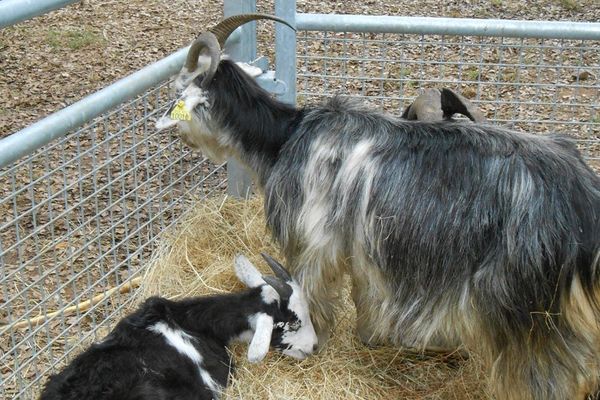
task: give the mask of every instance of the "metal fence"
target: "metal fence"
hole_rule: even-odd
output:
[[[198,154],[189,152],[174,136],[154,132],[153,120],[164,112],[171,101],[165,82],[131,101],[87,122],[85,126],[53,141],[0,169],[0,397],[5,398],[33,398],[47,374],[56,370],[92,340],[102,337],[133,300],[126,292],[143,272],[160,234],[177,220],[191,199],[223,191],[228,182],[223,166],[214,166]],[[298,33],[276,28],[277,77],[287,82],[289,89],[283,99],[309,104],[337,93],[360,97],[397,115],[423,87],[438,86],[455,88],[473,99],[494,122],[533,132],[560,131],[575,135],[592,164],[598,162],[600,147],[600,24],[578,24],[533,32],[510,21],[481,21],[468,32],[452,31],[448,26],[466,27],[469,20],[378,19],[366,21],[359,16],[315,16],[295,13],[294,2],[276,1],[276,12],[297,24]],[[16,134],[14,142],[26,149],[28,144]],[[239,58],[247,59],[253,56],[252,50]],[[242,40],[254,41],[251,33]],[[273,76],[264,77],[272,85]],[[234,14],[235,6],[225,11]]]
[[[42,379],[84,345],[106,333],[105,328],[128,307],[131,296],[121,295],[147,264],[158,235],[170,226],[182,213],[186,200],[224,190],[227,177],[222,166],[214,166],[197,154],[189,151],[174,136],[155,134],[153,119],[165,112],[169,98],[167,88],[163,85],[38,151],[0,172],[1,199],[0,204],[0,293],[2,300],[0,318],[7,327],[0,327],[2,381],[0,396],[7,398],[34,393]]]
[[[297,14],[296,23],[300,29],[297,35],[297,68],[296,89],[298,103],[311,103],[338,94],[359,98],[398,116],[425,87],[443,87],[456,89],[475,103],[493,123],[532,133],[561,132],[575,137],[582,151],[593,167],[600,168],[600,24],[577,23],[423,18],[340,16]]]

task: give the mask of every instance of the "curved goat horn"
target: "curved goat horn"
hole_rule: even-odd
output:
[[[293,292],[292,287],[288,284],[275,277],[271,276],[263,276],[263,280],[277,292],[283,302],[284,301],[289,300]]]
[[[409,120],[416,120],[428,122],[439,121],[443,120],[441,98],[441,92],[437,89],[425,89],[404,112],[401,118]]]
[[[253,20],[267,19],[283,23],[295,31],[296,29],[286,21],[278,17],[272,15],[259,13],[249,13],[247,14],[234,15],[225,19],[209,30],[211,32],[216,36],[220,46],[223,47],[227,39],[236,28],[248,22],[255,21]]]
[[[476,108],[472,103],[460,94],[449,89],[443,88],[441,91],[441,108],[443,111],[445,118],[451,118],[454,113],[459,113],[464,115],[474,122],[486,122],[486,119],[481,111]]]
[[[209,69],[201,84],[202,88],[211,81],[217,69],[221,49],[224,45],[226,40],[236,28],[250,21],[262,19],[267,19],[280,22],[295,30],[288,22],[278,17],[266,14],[253,13],[245,14],[232,16],[225,19],[212,28],[207,32],[202,33],[192,44],[188,52],[185,65],[188,71],[194,71],[197,67],[197,62],[199,54],[204,48],[208,48],[208,54],[211,60]]]
[[[211,32],[204,32],[198,36],[191,45],[187,55],[185,66],[188,71],[191,72],[197,68],[198,58],[201,50],[207,47],[210,60],[210,66],[201,84],[201,87],[205,87],[207,83],[211,80],[217,70],[220,54],[221,47],[219,45],[217,37]]]
[[[288,271],[278,262],[272,258],[272,257],[265,253],[260,254],[267,263],[278,278],[285,282],[293,280]]]

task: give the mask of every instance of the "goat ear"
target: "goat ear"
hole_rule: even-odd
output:
[[[161,131],[177,125],[178,121],[173,119],[168,115],[165,115],[159,119],[155,124],[156,130],[160,132]]]
[[[265,284],[261,274],[256,268],[245,256],[241,255],[236,255],[234,262],[234,266],[235,272],[239,280],[243,283],[250,288],[254,288]]]
[[[269,350],[271,341],[272,332],[274,324],[273,319],[271,316],[264,313],[259,313],[257,317],[255,332],[248,349],[248,360],[253,363],[263,360]]]
[[[411,103],[404,111],[402,115],[401,116],[402,119],[405,119],[408,120],[412,118],[409,118],[410,112],[411,109],[413,104]]]
[[[482,113],[468,100],[461,95],[449,89],[443,88],[441,92],[441,104],[444,115],[444,118],[450,119],[454,113],[458,113],[466,116],[471,120],[475,122],[483,122],[486,120]]]
[[[198,58],[198,65],[195,71],[189,71],[191,72],[195,72],[194,76],[195,75],[197,75],[206,71],[209,70],[211,63],[211,58],[208,54],[202,53],[201,53]]]
[[[426,122],[431,122],[440,121],[443,119],[441,103],[441,92],[437,89],[428,88],[423,91],[413,102],[409,108],[405,113],[405,119],[412,120],[416,120]]]
[[[162,117],[157,121],[155,126],[156,126],[157,131],[160,131],[171,127],[176,125],[178,121],[174,119],[172,119],[170,115],[173,110],[177,104],[176,100],[172,104]]]

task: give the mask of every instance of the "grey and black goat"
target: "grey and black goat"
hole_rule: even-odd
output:
[[[169,113],[158,122],[157,127],[177,126],[184,141],[214,158],[235,157],[255,173],[258,185],[264,192],[267,223],[287,258],[288,267],[303,288],[322,345],[335,321],[335,308],[345,272],[351,275],[359,336],[367,343],[390,341],[404,347],[452,351],[460,346],[480,356],[488,367],[491,389],[500,400],[548,400],[581,399],[597,387],[600,367],[600,179],[586,164],[572,140],[562,135],[531,135],[481,123],[444,121],[434,122],[408,121],[371,109],[358,101],[335,97],[322,104],[299,109],[274,99],[234,62],[220,57],[220,46],[237,26],[252,19],[275,17],[250,14],[225,20],[193,42],[186,65],[175,81],[183,113]]]

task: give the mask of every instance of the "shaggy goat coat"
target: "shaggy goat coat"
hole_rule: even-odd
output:
[[[313,321],[322,338],[334,322],[334,309],[344,273],[351,274],[359,335],[368,343],[389,340],[401,346],[423,349],[453,350],[461,345],[482,355],[490,369],[492,387],[499,399],[582,399],[587,392],[595,388],[600,371],[600,294],[598,270],[600,254],[600,178],[587,166],[571,140],[559,135],[537,136],[486,125],[443,121],[431,123],[404,121],[368,108],[355,101],[335,97],[319,107],[296,109],[272,99],[231,61],[222,60],[212,81],[201,90],[199,77],[185,90],[183,99],[194,89],[204,101],[195,104],[192,122],[177,121],[184,141],[211,154],[234,155],[256,173],[258,183],[265,193],[265,209],[269,227],[287,256],[288,265],[301,284],[310,303]]]

